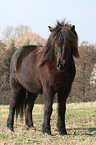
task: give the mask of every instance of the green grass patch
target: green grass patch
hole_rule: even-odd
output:
[[[67,104],[66,119],[66,126],[68,134],[69,135],[63,136],[59,135],[56,124],[57,124],[57,104],[54,104],[53,107],[53,113],[51,119],[51,124],[52,136],[48,136],[43,135],[42,131],[42,127],[44,110],[44,105],[39,105],[35,104],[33,112],[34,126],[36,127],[36,131],[28,130],[26,129],[24,118],[22,123],[19,118],[17,122],[15,121],[14,127],[15,131],[14,133],[8,132],[6,125],[8,114],[9,109],[8,111],[9,106],[5,106],[1,105],[0,108],[0,145],[39,145],[37,144],[46,145],[64,145],[62,144],[69,145],[96,145],[96,102],[91,102],[93,103],[87,102],[89,103],[77,103]]]

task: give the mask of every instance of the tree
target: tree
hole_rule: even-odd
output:
[[[30,32],[31,30],[31,28],[29,26],[25,25],[21,25],[15,28],[15,37],[21,38],[20,37],[27,32]]]
[[[11,58],[13,54],[16,50],[16,49],[14,41],[15,40],[11,40],[10,48],[8,49],[4,48],[0,48],[0,57],[1,55],[0,60],[0,104],[5,104],[9,103],[10,90],[9,79],[10,64]]]
[[[11,26],[10,26],[6,27],[6,28],[2,34],[3,34],[3,38],[4,42],[9,41],[9,40],[14,38],[14,28]]]
[[[91,45],[85,42],[85,43],[83,42],[79,48],[80,58],[78,61],[76,59],[76,65],[77,71],[75,81],[74,81],[72,94],[75,98],[75,101],[77,97],[77,100],[85,101],[89,101],[92,100],[92,96],[94,99],[94,95],[93,95],[94,93],[90,90],[93,90],[92,85],[90,79],[92,75],[92,73],[94,66],[96,63],[96,50],[94,46],[95,45]]]
[[[30,27],[26,25],[21,25],[19,26],[15,28],[14,28],[10,26],[5,29],[3,33],[3,40],[7,47],[8,49],[10,46],[11,40],[14,40],[15,44],[16,47],[18,48],[22,46],[23,45],[31,44],[34,45],[34,44],[36,45],[40,44],[38,45],[44,45],[46,41],[45,39],[39,36],[39,35],[32,32]]]
[[[44,38],[40,37],[41,36],[32,32],[27,32],[25,33],[19,37],[18,36],[15,40],[17,49],[18,48],[21,47],[23,45],[31,44],[32,45],[44,45],[46,41]]]

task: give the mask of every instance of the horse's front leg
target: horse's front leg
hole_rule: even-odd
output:
[[[52,112],[53,96],[52,92],[48,89],[44,89],[43,94],[44,94],[45,102],[44,112],[44,116],[43,129],[43,133],[46,134],[50,135],[51,133],[50,120],[50,119]]]
[[[59,131],[61,135],[67,135],[67,133],[65,124],[65,120],[66,106],[66,101],[67,97],[63,96],[65,95],[61,93],[58,93],[58,121],[57,126]]]

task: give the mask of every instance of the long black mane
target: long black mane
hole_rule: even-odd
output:
[[[41,52],[42,54],[40,62],[39,60],[39,65],[43,65],[44,63],[48,61],[52,61],[55,57],[55,52],[54,50],[56,46],[59,47],[63,47],[63,46],[67,47],[71,47],[69,48],[72,49],[72,55],[78,58],[79,57],[78,48],[78,36],[75,30],[75,26],[67,23],[64,21],[61,22],[61,24],[58,20],[57,23],[55,27],[50,27],[49,25],[49,28],[51,32],[50,36],[49,37],[45,46],[40,50],[39,49],[39,53]]]

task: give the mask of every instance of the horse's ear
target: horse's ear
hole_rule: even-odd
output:
[[[74,24],[71,28],[71,31],[75,31],[75,26]]]
[[[50,31],[50,32],[55,31],[53,30],[55,29],[50,26],[48,26],[48,27]]]

